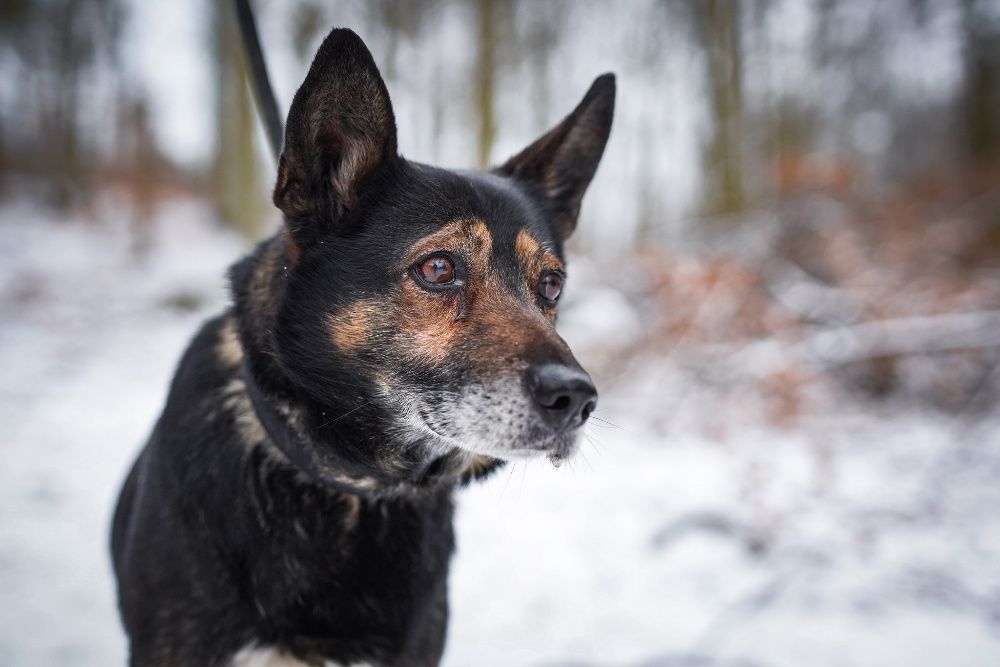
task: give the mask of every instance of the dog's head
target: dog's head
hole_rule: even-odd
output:
[[[394,114],[385,85],[364,43],[350,30],[335,30],[325,39],[290,109],[273,202],[285,213],[286,279],[275,325],[276,355],[283,370],[320,403],[381,408],[395,442],[419,443],[431,452],[467,452],[505,459],[547,454],[555,461],[570,455],[598,397],[595,387],[554,327],[560,297],[567,279],[562,245],[576,225],[581,200],[602,155],[612,121],[615,85],[611,74],[598,78],[576,109],[557,126],[500,167],[487,172],[455,172],[410,162],[398,155]]]

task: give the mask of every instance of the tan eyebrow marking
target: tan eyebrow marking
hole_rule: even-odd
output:
[[[515,249],[518,260],[522,267],[526,268],[532,265],[541,251],[541,246],[539,242],[525,230],[523,229],[518,232],[515,243]]]
[[[520,229],[515,241],[515,253],[525,275],[529,280],[538,277],[545,268],[563,270],[563,264],[554,254],[536,239],[526,229]]]
[[[417,241],[410,249],[400,268],[404,271],[409,269],[412,263],[424,255],[437,250],[465,251],[473,268],[485,269],[488,265],[490,253],[492,252],[493,238],[485,223],[478,219],[458,219],[446,225],[439,230]]]

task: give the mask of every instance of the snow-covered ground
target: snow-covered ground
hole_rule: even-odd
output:
[[[458,547],[451,578],[452,617],[446,663],[453,666],[527,665],[556,666],[752,665],[774,667],[1000,665],[1000,422],[997,417],[951,418],[885,404],[864,409],[845,401],[802,416],[795,427],[781,429],[749,418],[714,430],[689,426],[712,414],[711,393],[673,360],[639,351],[612,377],[607,367],[597,372],[603,400],[580,458],[557,471],[541,461],[517,466],[459,494]],[[5,433],[0,481],[0,665],[122,665],[126,647],[116,614],[107,545],[109,518],[119,483],[160,409],[174,364],[199,321],[225,304],[224,270],[247,246],[213,225],[209,213],[195,204],[174,203],[162,210],[148,258],[140,261],[131,253],[126,218],[111,214],[98,223],[50,220],[29,205],[0,207],[0,414]],[[564,323],[585,364],[614,335],[629,336],[645,319],[609,287],[594,286],[570,304]]]

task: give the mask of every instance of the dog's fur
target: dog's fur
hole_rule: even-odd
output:
[[[386,88],[367,49],[353,31],[335,30],[326,38],[291,106],[273,201],[284,214],[285,227],[230,270],[234,306],[203,326],[182,358],[159,422],[125,482],[114,519],[112,546],[122,614],[135,666],[191,667],[237,664],[326,664],[437,665],[443,650],[447,612],[446,576],[453,546],[452,491],[459,482],[484,475],[507,459],[546,453],[555,461],[572,454],[580,428],[552,428],[540,418],[525,377],[539,363],[579,369],[554,327],[555,305],[538,296],[540,275],[563,271],[562,243],[575,227],[580,202],[604,149],[613,116],[614,78],[602,75],[568,118],[518,155],[491,172],[453,172],[411,162],[397,155],[395,120]],[[429,254],[445,252],[455,261],[455,283],[440,289],[421,285],[413,269]]]

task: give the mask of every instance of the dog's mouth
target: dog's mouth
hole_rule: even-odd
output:
[[[530,413],[518,412],[522,419],[511,419],[506,416],[509,411],[482,409],[471,400],[471,404],[461,402],[433,409],[422,407],[414,409],[409,422],[432,449],[441,453],[457,449],[471,453],[485,455],[503,460],[527,460],[545,457],[557,468],[576,454],[583,431],[582,426],[558,432]],[[476,416],[475,420],[467,419],[470,412]]]

